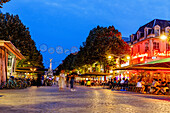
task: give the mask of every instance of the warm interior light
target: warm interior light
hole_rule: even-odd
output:
[[[163,40],[166,40],[167,38],[167,36],[166,35],[162,35],[159,37]]]
[[[127,56],[127,60],[131,59],[130,58],[130,56]]]
[[[144,61],[144,58],[141,58],[140,61]]]
[[[108,56],[109,59],[111,59],[111,56]]]
[[[113,73],[113,70],[110,70],[110,73]]]

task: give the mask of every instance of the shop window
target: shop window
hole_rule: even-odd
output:
[[[157,42],[153,42],[153,49],[155,50],[159,50],[159,43]]]
[[[138,45],[138,52],[140,52],[140,45]]]
[[[8,67],[11,67],[12,63],[12,58],[8,58]]]
[[[169,52],[170,48],[170,44],[167,43],[166,46],[166,50],[168,50]]]
[[[145,51],[146,53],[149,49],[149,43],[145,43]]]

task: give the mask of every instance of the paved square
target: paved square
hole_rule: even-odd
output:
[[[62,90],[64,91],[59,91],[57,87],[53,86],[51,87],[31,87],[26,89],[8,90],[0,90],[0,113],[120,113],[118,112],[125,113],[169,113],[170,111],[170,97],[166,96],[162,96],[143,94],[139,94],[131,92],[112,91],[107,89],[104,89],[96,87],[95,88],[89,87],[78,86],[76,87],[77,91],[73,92],[72,92],[68,89]]]

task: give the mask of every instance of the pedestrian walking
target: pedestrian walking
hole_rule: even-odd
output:
[[[41,86],[41,74],[37,74],[38,78],[37,79],[37,87]]]
[[[59,77],[59,90],[60,90],[64,89],[65,85],[65,76],[64,72],[66,71],[62,70],[61,69],[61,73]]]
[[[42,75],[41,80],[41,84],[43,87],[44,83],[44,75]]]
[[[70,85],[71,91],[76,91],[73,85],[74,85],[74,81],[75,77],[77,74],[74,69],[72,73],[71,72],[71,76]]]

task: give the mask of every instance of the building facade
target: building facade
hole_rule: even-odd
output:
[[[134,65],[138,64],[147,63],[149,62],[167,58],[170,57],[170,45],[165,38],[168,37],[170,29],[170,21],[166,20],[155,19],[150,22],[140,27],[135,34],[132,34],[130,38],[131,38],[130,44],[131,46],[131,56],[130,65]],[[159,79],[160,78],[165,78],[170,80],[170,72],[168,71],[147,71],[145,70],[146,75],[150,76],[151,78],[155,77]],[[140,70],[139,70],[134,71],[130,73],[137,73],[139,76],[138,72],[140,72]]]
[[[5,41],[1,40],[0,43],[0,85],[3,81],[4,84],[6,81],[9,77],[9,76],[13,76],[12,75],[15,71],[16,64],[17,60],[20,60],[25,59],[25,58],[13,44],[9,41]]]
[[[147,63],[148,62],[165,58],[170,57],[170,46],[166,39],[162,39],[160,38],[164,35],[168,36],[169,35],[170,25],[170,21],[164,20],[163,20],[156,19],[152,21],[139,28],[137,32],[136,33],[131,35],[131,64]]]

